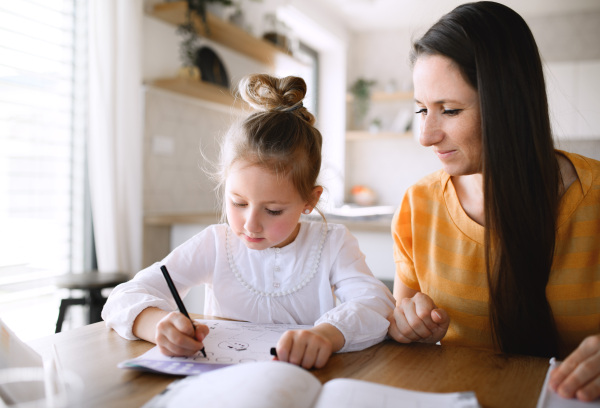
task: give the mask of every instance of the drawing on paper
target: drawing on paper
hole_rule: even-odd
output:
[[[281,324],[256,324],[244,322],[205,320],[196,320],[208,326],[210,331],[204,342],[206,358],[199,352],[190,357],[171,357],[161,354],[157,347],[151,349],[140,357],[121,363],[120,367],[139,368],[176,375],[191,375],[213,370],[227,365],[260,361],[267,361],[273,358],[270,354],[270,349],[276,345],[278,340],[285,331],[293,329],[306,329],[312,326]]]

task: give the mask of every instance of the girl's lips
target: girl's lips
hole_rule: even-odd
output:
[[[265,239],[263,238],[253,238],[246,235],[244,235],[245,239],[249,242],[254,243],[260,242]]]

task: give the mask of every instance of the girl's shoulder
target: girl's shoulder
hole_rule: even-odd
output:
[[[301,221],[302,226],[301,230],[304,229],[304,240],[316,240],[322,237],[326,240],[332,242],[339,241],[343,241],[353,236],[352,235],[346,226],[342,224],[322,221]]]

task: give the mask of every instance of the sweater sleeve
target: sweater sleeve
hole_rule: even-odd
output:
[[[330,281],[339,304],[319,318],[315,324],[328,323],[334,326],[344,335],[345,343],[340,352],[356,351],[364,349],[380,342],[385,338],[389,324],[387,318],[393,311],[395,302],[389,289],[378,279],[374,277],[366,263],[364,254],[360,251],[357,239],[349,232],[344,225],[330,231],[332,235],[328,241],[331,251],[338,251],[330,272]]]
[[[154,307],[167,311],[177,310],[177,306],[162,274],[159,266],[166,265],[177,289],[182,298],[186,295],[193,286],[211,282],[214,266],[215,252],[218,230],[212,226],[204,230],[172,251],[167,257],[137,273],[133,279],[114,288],[109,297],[102,311],[102,317],[108,328],[112,328],[125,339],[136,340],[137,338],[132,331],[133,324],[138,315],[146,308]]]

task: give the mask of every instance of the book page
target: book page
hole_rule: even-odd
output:
[[[440,393],[435,393],[412,391],[365,381],[350,379],[333,379],[324,385],[317,403],[314,408],[327,408],[337,406],[347,408],[366,408],[370,407],[385,408],[437,408],[441,407],[464,408],[480,408],[474,392]]]
[[[195,320],[208,326],[210,331],[203,343],[205,347],[206,358],[199,352],[190,357],[171,357],[163,355],[156,346],[137,358],[125,361],[118,365],[122,368],[138,368],[176,375],[193,375],[234,364],[273,360],[269,350],[275,346],[283,333],[288,330],[295,329],[307,329],[313,327],[305,325],[275,324],[257,324],[244,322],[217,320]]]
[[[179,385],[169,390],[170,395],[164,395],[160,406],[168,408],[190,408],[194,407],[237,408],[241,407],[250,408],[311,408],[321,388],[319,380],[307,371],[295,365],[276,361],[252,363],[240,364],[196,376],[192,376],[180,381]]]
[[[545,381],[538,400],[537,408],[600,408],[600,399],[592,402],[584,402],[574,399],[566,399],[561,397],[549,388],[548,384],[550,375],[553,370],[561,364],[553,358],[552,358],[550,361],[550,365],[546,375]]]

